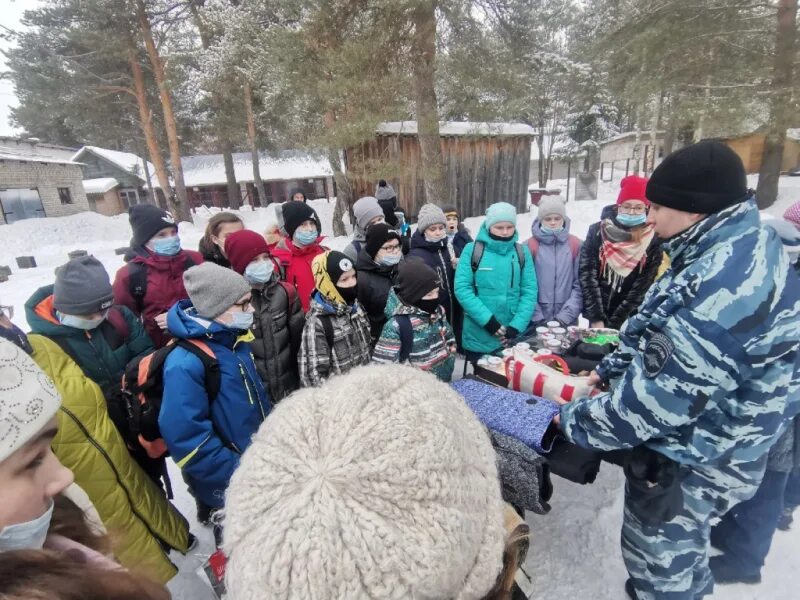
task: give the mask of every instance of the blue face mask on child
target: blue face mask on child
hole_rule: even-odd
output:
[[[635,215],[623,214],[617,214],[617,221],[621,224],[627,227],[632,227],[644,224],[646,222],[647,216],[646,214]]]
[[[236,312],[232,314],[232,320],[228,327],[238,330],[246,331],[252,328],[254,321],[254,313],[250,312]]]
[[[302,246],[306,246],[314,242],[318,238],[318,233],[316,229],[309,231],[301,230],[297,230],[294,234],[292,239],[295,245]]]
[[[403,257],[401,253],[395,254],[388,254],[379,260],[379,264],[383,266],[392,266],[396,265],[401,261]]]
[[[59,320],[63,325],[83,330],[92,330],[101,325],[104,319],[87,319],[73,315],[68,315],[57,312],[57,316]]]
[[[5,527],[0,530],[0,551],[27,550],[42,550],[50,525],[53,512],[54,504],[52,500],[47,511],[38,518],[22,523],[10,525]]]
[[[554,235],[560,233],[565,230],[563,225],[559,227],[555,228],[548,227],[542,224],[540,228],[543,233],[547,235]]]
[[[272,277],[274,270],[274,263],[270,260],[250,263],[246,268],[244,274],[246,279],[252,284],[263,284],[268,282]]]
[[[157,238],[152,241],[152,248],[154,253],[160,256],[175,256],[180,252],[181,248],[180,240],[179,236],[175,235],[167,238]]]

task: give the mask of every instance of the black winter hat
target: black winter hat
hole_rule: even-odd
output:
[[[113,303],[113,296],[112,287],[109,276],[102,263],[92,256],[86,256],[73,259],[56,269],[56,277],[53,294],[54,298],[54,308],[62,313],[80,316],[101,312],[111,307]]]
[[[318,233],[321,233],[321,223],[314,209],[304,202],[289,201],[282,204],[281,209],[284,222],[284,228],[289,236],[292,237],[299,226],[307,220],[311,220],[315,222],[317,227]]]
[[[739,156],[726,144],[716,141],[703,141],[674,152],[665,158],[652,174],[646,188],[646,196],[651,202],[685,212],[704,214],[715,213],[745,200],[749,197],[745,169]]]
[[[333,250],[328,253],[325,269],[334,285],[337,285],[340,278],[344,273],[352,270],[354,266],[350,258],[341,252]]]
[[[404,302],[414,306],[426,295],[440,286],[440,281],[436,272],[421,260],[417,258],[412,258],[401,262],[398,266],[397,275],[395,281],[397,293]]]
[[[177,230],[177,224],[173,216],[168,212],[152,204],[139,204],[132,206],[129,210],[129,222],[133,232],[132,243],[132,247],[139,247],[143,246],[154,236],[161,230],[167,227],[175,227]]]
[[[291,201],[295,200],[294,199],[295,194],[302,194],[303,198],[303,202],[307,202],[307,197],[303,189],[298,187],[294,187],[296,188],[291,189],[289,197],[290,202]]]
[[[364,247],[367,254],[373,259],[387,241],[394,239],[400,242],[400,235],[388,225],[385,223],[377,223],[372,225],[367,229]]]

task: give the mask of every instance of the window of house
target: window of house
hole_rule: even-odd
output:
[[[71,204],[73,203],[70,190],[68,187],[58,187],[58,191],[60,202],[63,205]]]

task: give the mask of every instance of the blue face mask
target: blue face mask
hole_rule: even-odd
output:
[[[254,313],[250,312],[236,312],[232,314],[232,321],[227,325],[229,328],[246,331],[252,328],[254,320]]]
[[[623,214],[617,214],[617,221],[621,224],[627,227],[632,227],[644,224],[646,222],[647,216],[646,214],[635,215]]]
[[[296,246],[306,246],[314,242],[318,238],[318,233],[316,229],[309,231],[301,230],[297,230],[294,234],[292,239]]]
[[[268,282],[272,277],[274,270],[274,264],[271,260],[266,261],[252,262],[246,267],[244,275],[247,280],[252,284],[263,284]]]
[[[543,233],[547,235],[554,235],[560,233],[565,230],[563,225],[557,228],[551,228],[546,226],[542,224],[540,228]]]
[[[181,248],[179,236],[175,235],[167,238],[157,238],[152,241],[152,248],[154,253],[160,256],[174,256],[180,252]]]
[[[59,320],[63,325],[83,330],[92,330],[101,325],[105,318],[97,320],[91,319],[87,319],[73,315],[68,315],[57,312],[57,316]]]
[[[0,551],[27,550],[42,550],[50,526],[54,505],[51,500],[48,510],[41,516],[33,520],[22,523],[10,525],[5,527],[0,530]]]
[[[379,260],[379,264],[383,266],[393,266],[398,264],[402,259],[402,253],[398,253],[396,254],[388,254]]]

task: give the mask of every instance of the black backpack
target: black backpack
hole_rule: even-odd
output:
[[[473,274],[477,271],[485,251],[485,242],[481,241],[475,241],[474,244],[471,257],[471,267]],[[515,242],[515,247],[521,272],[525,264],[525,257],[523,248],[521,244]]]

